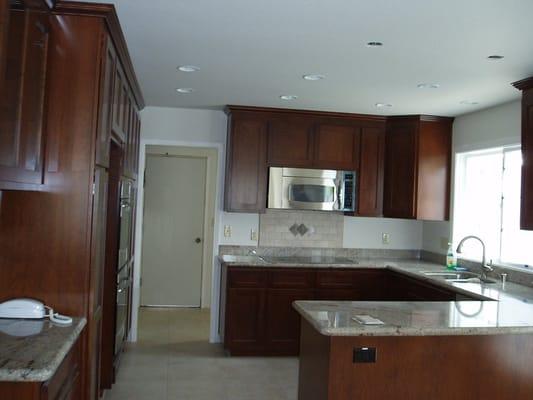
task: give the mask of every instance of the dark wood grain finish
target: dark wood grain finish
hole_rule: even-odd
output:
[[[424,220],[449,220],[450,187],[452,143],[452,120],[430,121],[421,120],[419,129],[418,150],[417,187],[416,218]]]
[[[415,196],[416,152],[419,121],[415,118],[407,120],[392,120],[388,123],[386,139],[385,176],[384,201],[384,215],[388,217],[411,218],[415,218]]]
[[[9,25],[7,31],[7,51],[4,59],[5,65],[5,73],[1,76],[3,93],[0,111],[0,189],[8,187],[1,182],[7,182],[25,184],[41,184],[43,171],[43,147],[44,141],[43,118],[46,71],[46,61],[48,49],[48,12],[27,8],[25,9],[12,9],[9,14]]]
[[[232,113],[229,118],[228,125],[226,168],[225,199],[224,205],[226,211],[239,212],[262,212],[266,207],[267,167],[266,163],[267,143],[267,128],[266,121],[255,114],[241,113]]]
[[[6,62],[6,57],[8,42],[9,15],[9,0],[0,0],[0,92],[4,93],[5,70]]]
[[[122,31],[114,5],[109,4],[65,1],[55,0],[54,12],[61,15],[88,16],[97,17],[104,21],[118,55],[121,64],[126,73],[129,86],[130,86],[138,108],[142,110],[145,106],[144,98],[134,71],[133,64],[127,46],[125,38]]]
[[[268,289],[266,293],[265,324],[266,329],[265,348],[266,352],[270,355],[298,355],[299,351],[300,323],[300,316],[292,306],[292,303],[297,300],[310,300],[315,297],[313,289]]]
[[[359,167],[360,145],[360,130],[358,126],[339,124],[318,124],[314,137],[314,155],[313,166],[317,168],[321,168],[345,170],[357,170]]]
[[[533,349],[533,337],[528,335],[447,336],[387,337],[323,337],[305,321],[302,328],[299,386],[299,399],[327,400],[361,399],[370,400],[395,399],[424,400],[428,399],[441,400],[480,400],[487,399],[510,400],[529,400],[533,394],[533,375],[531,371],[529,354]],[[353,362],[353,349],[363,347],[375,347],[377,351],[377,363],[363,364]]]
[[[246,355],[257,354],[264,351],[265,327],[264,315],[265,311],[266,289],[229,288],[227,292],[226,305],[225,348],[230,350],[232,355]],[[229,322],[227,318],[232,318]]]
[[[396,272],[384,269],[364,268],[360,269],[302,268],[277,267],[271,268],[224,266],[221,307],[225,310],[224,325],[224,347],[233,355],[253,355],[258,356],[281,355],[298,355],[299,325],[291,303],[297,300],[375,301],[430,301],[481,300],[477,296],[464,294]]]
[[[96,164],[105,167],[109,167],[109,159],[113,112],[114,86],[115,73],[117,66],[117,57],[111,39],[105,36],[102,40],[102,55],[100,97],[99,123],[98,127],[96,143]]]
[[[449,194],[451,163],[451,139],[453,118],[449,118],[429,116],[411,116],[407,117],[391,117],[387,124],[385,170],[384,209],[384,215],[388,217],[433,220],[447,220],[449,213]]]
[[[522,163],[521,186],[521,204],[520,225],[521,229],[533,230],[533,77],[517,82],[513,83],[514,86],[522,91],[522,111],[521,134]]]
[[[385,156],[385,130],[381,128],[363,128],[361,135],[361,140],[360,163],[358,179],[358,205],[357,214],[361,216],[371,216],[378,217],[383,215],[383,199]]]
[[[296,167],[309,167],[313,166],[314,132],[314,124],[312,120],[296,116],[291,116],[283,118],[276,116],[269,119],[268,130],[268,155],[267,159],[269,166]]]

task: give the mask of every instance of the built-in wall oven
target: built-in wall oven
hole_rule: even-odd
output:
[[[133,188],[133,184],[130,180],[122,179],[120,185],[119,238],[118,259],[117,266],[118,270],[117,277],[116,299],[115,340],[115,354],[121,350],[126,335],[128,320],[128,306],[130,294],[130,279],[132,235],[134,193]]]
[[[347,212],[354,211],[356,200],[356,171],[345,171],[313,169],[269,167],[268,208],[283,209],[315,210],[330,211],[340,211]]]

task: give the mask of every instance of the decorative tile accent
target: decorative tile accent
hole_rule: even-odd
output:
[[[259,246],[264,247],[302,247],[325,248],[341,248],[343,240],[344,217],[342,213],[309,211],[275,210],[267,210],[265,213],[260,215],[260,225]]]

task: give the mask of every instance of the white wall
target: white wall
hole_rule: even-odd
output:
[[[230,213],[224,212],[221,214],[220,235],[220,245],[234,245],[257,246],[258,242],[251,239],[251,229],[255,230],[255,232],[259,232],[259,214],[241,213]],[[227,225],[231,227],[231,237],[224,237],[224,226]]]
[[[453,131],[452,183],[451,192],[451,215],[453,215],[453,201],[454,195],[453,174],[456,154],[462,152],[516,144],[520,144],[521,124],[521,101],[516,101],[457,117],[454,122]],[[441,238],[446,237],[451,238],[451,232],[452,226],[451,222],[424,222],[423,229],[423,249],[429,251],[445,254],[447,249],[440,245]]]
[[[420,249],[422,245],[422,236],[423,222],[418,221],[382,218],[344,217],[344,230],[343,247],[348,248],[392,249]],[[382,233],[388,233],[390,241],[388,245],[382,243]]]

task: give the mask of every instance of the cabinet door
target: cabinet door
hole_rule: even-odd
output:
[[[522,169],[521,198],[521,216],[520,221],[521,229],[533,230],[533,88],[524,90],[522,100],[522,156],[523,160]]]
[[[266,347],[268,354],[275,355],[297,355],[299,351],[300,323],[300,316],[297,311],[293,309],[292,302],[299,300],[311,300],[314,296],[313,290],[297,289],[270,289],[267,291],[266,310]]]
[[[125,77],[120,65],[117,60],[114,80],[113,91],[112,122],[112,132],[121,144],[126,142],[126,134],[124,130],[126,109],[126,102],[127,90]]]
[[[417,138],[419,122],[418,119],[409,120],[391,121],[387,129],[386,138],[384,213],[385,217],[408,218],[415,218],[415,185],[416,155]]]
[[[266,120],[257,117],[238,114],[230,116],[227,147],[225,198],[225,211],[240,212],[262,212],[266,207],[267,168],[266,163]]]
[[[327,289],[317,289],[315,292],[315,300],[322,300],[327,301],[325,300],[346,301],[353,301],[354,299],[355,293],[353,289],[340,289],[329,288]]]
[[[360,128],[348,125],[323,124],[319,124],[316,129],[314,140],[314,157],[313,166],[318,168],[348,170],[358,170],[359,164]]]
[[[416,182],[417,186],[416,203],[416,218],[424,220],[438,220],[436,221],[448,220],[449,212],[450,184],[452,124],[451,120],[445,119],[434,121],[421,120],[418,138],[417,175]]]
[[[271,166],[294,167],[311,167],[313,163],[313,121],[308,118],[290,117],[282,117],[269,120],[268,143],[268,164]]]
[[[109,159],[111,132],[112,128],[113,104],[113,93],[117,59],[116,54],[111,39],[107,38],[104,42],[103,47],[103,52],[101,72],[101,89],[100,108],[96,148],[96,164],[106,167],[109,167]]]
[[[265,305],[265,289],[257,288],[250,289],[242,288],[231,288],[227,291],[225,323],[225,347],[230,351],[232,355],[247,354],[252,354],[255,352],[264,351],[265,345],[264,325]]]
[[[385,138],[385,130],[381,128],[363,128],[361,136],[361,149],[358,188],[359,193],[358,198],[358,210],[357,214],[363,216],[381,216],[383,213],[383,196],[384,174]]]
[[[30,9],[12,9],[9,13],[7,45],[5,56],[5,66],[0,77],[2,91],[0,113],[0,188],[17,188],[15,184],[41,184],[43,176],[43,118],[49,23],[47,13]]]

